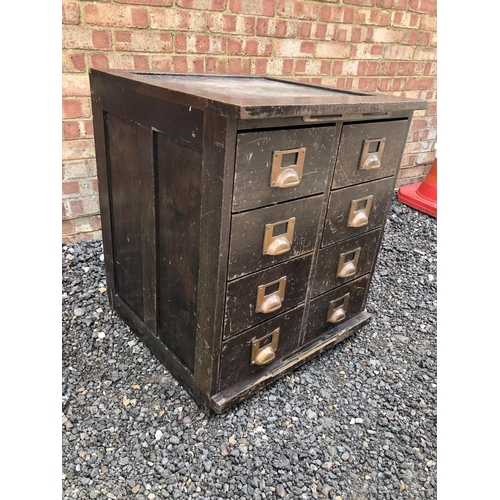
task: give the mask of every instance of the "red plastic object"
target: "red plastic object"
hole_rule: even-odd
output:
[[[408,185],[400,187],[397,192],[397,199],[401,202],[407,205],[431,216],[437,217],[437,158],[435,158],[430,170],[422,182]]]

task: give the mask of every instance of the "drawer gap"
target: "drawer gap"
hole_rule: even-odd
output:
[[[307,129],[312,127],[317,128],[325,128],[335,126],[335,123],[306,123],[303,125],[295,125],[287,126],[285,130],[289,131]],[[237,135],[243,135],[251,133],[260,132],[270,132],[283,130],[284,126],[277,126],[275,127],[266,127],[251,129],[244,129],[238,130]]]
[[[232,214],[240,214],[247,213],[259,210],[260,209],[267,208],[275,206],[279,206],[284,205],[288,203],[303,200],[310,198],[321,196],[324,194],[320,192],[321,193],[315,193],[296,199],[290,200],[286,200],[278,202],[260,206],[259,207],[251,208],[239,211],[233,211]]]

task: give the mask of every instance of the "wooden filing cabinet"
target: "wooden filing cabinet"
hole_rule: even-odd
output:
[[[357,331],[371,319],[365,308],[369,286],[414,109],[425,109],[426,101],[335,89],[270,78],[238,76],[198,75],[91,70],[90,75],[107,287],[110,305],[180,382],[205,411],[220,413]]]

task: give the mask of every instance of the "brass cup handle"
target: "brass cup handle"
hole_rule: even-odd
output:
[[[255,356],[253,360],[253,364],[256,364],[260,366],[265,365],[269,363],[275,359],[275,350],[272,345],[268,345],[263,348],[259,350],[259,351]]]
[[[278,328],[272,332],[259,339],[254,339],[252,342],[251,365],[258,365],[260,366],[268,364],[274,360],[276,356],[276,351],[278,347],[280,329]],[[261,344],[266,344],[261,346]]]
[[[380,168],[386,141],[385,137],[381,138],[369,139],[364,139],[358,168],[362,170],[374,170]]]
[[[277,151],[273,151],[273,159],[271,168],[270,187],[273,188],[289,188],[298,185],[301,181],[303,171],[306,152],[305,146],[300,148]],[[290,158],[290,154],[295,156],[295,164],[291,165],[292,164],[283,165],[283,161],[285,157]]]
[[[280,255],[289,252],[291,249],[291,245],[289,241],[285,235],[284,235],[275,239],[266,249],[265,254],[270,255]]]
[[[334,310],[330,316],[328,318],[328,322],[333,323],[337,323],[344,320],[346,316],[346,314],[345,310],[341,307]]]
[[[264,237],[262,251],[263,255],[270,255],[277,256],[290,251],[294,236],[295,217],[290,218],[265,225]],[[275,237],[274,235],[275,231],[279,233]]]
[[[381,167],[381,163],[377,154],[370,154],[366,159],[363,164],[363,169],[366,170],[373,170],[377,169]]]
[[[298,174],[294,168],[287,168],[282,172],[276,180],[273,187],[284,188],[288,188],[293,187],[301,183],[301,179]]]
[[[346,262],[340,270],[337,275],[342,278],[347,278],[352,276],[355,275],[356,271],[356,265],[351,261],[347,262]]]
[[[335,324],[340,322],[344,320],[347,316],[346,310],[347,312],[349,302],[350,294],[348,293],[341,297],[340,297],[330,303],[327,313],[327,322]]]
[[[366,225],[367,225],[369,220],[367,214],[363,211],[359,211],[361,212],[356,213],[352,219],[351,220],[349,226],[352,227],[362,227]]]
[[[352,227],[356,228],[361,227],[367,225],[369,221],[369,217],[372,209],[374,197],[373,195],[369,195],[369,196],[351,201],[349,214],[347,222],[347,227]]]
[[[277,311],[282,307],[284,299],[287,279],[287,276],[283,276],[277,280],[258,286],[257,291],[257,297],[255,309],[255,313],[268,314]],[[274,290],[270,293],[266,293],[266,291],[270,291],[271,289]]]
[[[276,311],[282,307],[282,301],[280,297],[276,294],[272,294],[267,297],[262,303],[259,308],[259,312],[264,314],[268,314]]]
[[[357,267],[360,256],[361,251],[361,247],[356,248],[356,249],[349,251],[340,254],[338,264],[336,277],[347,278],[351,277],[355,275],[357,271]]]

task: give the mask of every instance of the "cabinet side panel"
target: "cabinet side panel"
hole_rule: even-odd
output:
[[[143,285],[141,231],[141,167],[140,148],[138,144],[138,129],[140,125],[109,114],[105,114],[105,124],[108,152],[109,177],[111,194],[111,215],[113,232],[115,293],[143,320]]]
[[[158,181],[158,284],[158,328],[159,336],[165,345],[193,372],[197,320],[196,315],[198,287],[200,229],[200,199],[201,153],[185,142],[173,139],[161,133],[156,133],[154,139]]]
[[[103,87],[100,78],[92,72],[90,74],[90,86],[92,98],[92,110],[97,169],[99,196],[99,201],[101,220],[107,293],[109,302],[111,308],[115,310],[114,256],[113,253],[111,215],[111,197],[109,179],[109,171],[106,139],[105,116],[102,105],[102,99]]]

